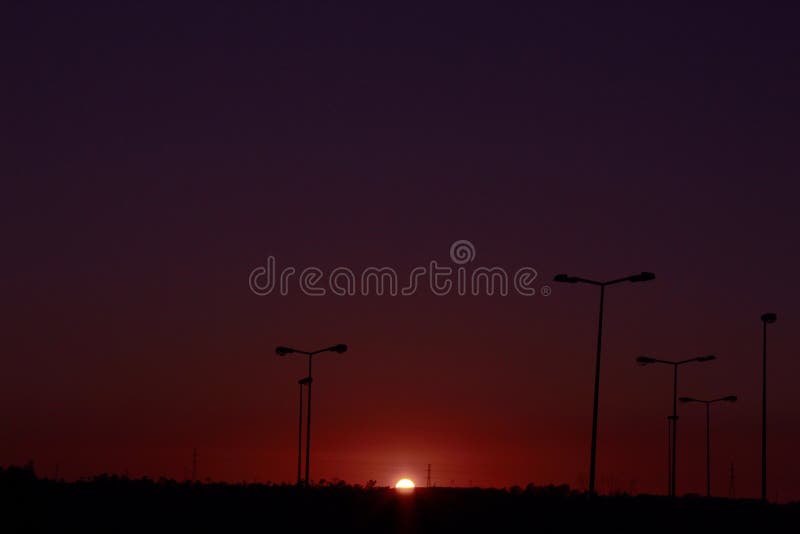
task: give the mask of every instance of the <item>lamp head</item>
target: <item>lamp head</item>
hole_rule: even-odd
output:
[[[681,397],[680,396],[679,401],[683,403],[695,402],[697,400],[691,397]]]
[[[707,356],[702,356],[695,359],[695,361],[699,362],[703,362],[715,360],[717,356],[713,355],[705,355]]]
[[[723,401],[730,402],[737,402],[738,398],[737,396],[733,395],[729,396],[727,396],[722,398],[721,400]]]
[[[341,354],[347,351],[349,347],[345,344],[338,344],[334,346],[329,348],[328,350]]]
[[[641,365],[646,365],[654,363],[656,363],[656,359],[649,357],[645,356],[641,356],[636,358],[636,362]]]
[[[278,346],[275,350],[276,354],[280,356],[284,356],[295,352],[295,350],[287,347],[282,346]]]
[[[640,274],[629,277],[629,281],[634,282],[641,282],[650,281],[655,279],[655,274],[651,272],[641,272]]]
[[[557,274],[553,279],[553,281],[557,282],[566,283],[571,283],[573,284],[578,282],[577,278],[575,277],[570,276],[566,274]]]
[[[312,377],[307,377],[300,379],[298,382],[298,384],[302,385],[306,385],[311,383],[312,381]]]
[[[777,317],[775,313],[765,313],[761,315],[761,319],[764,323],[771,324],[776,322]]]

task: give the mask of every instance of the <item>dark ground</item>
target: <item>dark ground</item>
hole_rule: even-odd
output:
[[[502,489],[458,488],[419,488],[410,494],[400,494],[392,488],[366,488],[342,484],[318,486],[305,490],[285,485],[252,484],[182,483],[169,480],[129,479],[104,475],[85,481],[68,483],[36,478],[30,470],[11,468],[0,471],[0,532],[82,531],[103,532],[287,532],[291,531],[374,532],[522,531],[555,532],[596,531],[603,532],[724,532],[761,532],[768,531],[797,532],[800,527],[800,503],[768,506],[756,501],[685,497],[672,501],[664,497],[623,495],[591,499],[564,486]]]

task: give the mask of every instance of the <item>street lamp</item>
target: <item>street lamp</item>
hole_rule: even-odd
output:
[[[597,429],[600,374],[600,366],[602,339],[602,331],[605,287],[622,282],[642,282],[654,280],[656,274],[649,272],[641,272],[641,273],[618,279],[602,282],[561,274],[555,276],[553,281],[571,284],[584,283],[600,287],[600,298],[598,328],[595,372],[592,429],[590,461],[589,494],[595,494]]]
[[[767,439],[766,435],[767,427],[767,377],[766,373],[767,367],[767,324],[772,324],[776,322],[777,317],[775,313],[765,313],[761,315],[761,320],[763,324],[763,350],[762,391],[762,470],[761,499],[767,501]]]
[[[732,395],[709,400],[697,399],[690,397],[680,397],[680,402],[685,403],[698,403],[705,404],[706,412],[706,433],[707,479],[707,497],[711,497],[711,460],[710,437],[710,405],[719,402],[735,402],[738,400],[737,396]]]
[[[678,419],[677,412],[677,373],[679,365],[695,362],[703,362],[715,360],[716,356],[712,355],[708,355],[679,361],[662,360],[645,356],[641,356],[636,359],[637,363],[642,365],[657,364],[673,365],[673,414],[668,418],[671,422],[671,445],[670,464],[669,493],[671,497],[675,497],[676,493],[676,475],[677,423]]]
[[[286,356],[292,354],[299,354],[308,356],[307,395],[307,417],[306,440],[305,485],[309,486],[310,448],[311,410],[312,363],[314,356],[325,352],[345,353],[348,348],[346,344],[340,344],[313,351],[305,351],[282,346],[276,347],[275,351],[278,356]]]

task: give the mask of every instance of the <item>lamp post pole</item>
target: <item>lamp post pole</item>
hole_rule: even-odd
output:
[[[298,436],[298,448],[297,471],[297,486],[301,485],[302,479],[301,480],[302,472],[301,468],[302,458],[302,436],[303,414],[303,385],[302,380],[299,383],[299,413]]]
[[[705,403],[706,413],[706,452],[707,468],[706,479],[707,485],[707,497],[711,498],[711,458],[710,435],[710,403]]]
[[[694,362],[702,362],[715,360],[717,356],[709,355],[677,361],[663,360],[644,356],[638,357],[636,361],[640,364],[645,365],[657,363],[669,365],[673,366],[673,412],[670,418],[672,424],[671,431],[671,445],[669,483],[669,493],[670,497],[676,497],[676,472],[677,450],[677,424],[678,420],[677,409],[677,381],[678,367],[681,365]]]
[[[711,497],[711,457],[710,434],[710,406],[715,403],[720,402],[736,402],[739,397],[732,395],[708,400],[687,397],[681,397],[680,400],[683,403],[700,403],[705,405],[706,423],[706,458],[707,462],[706,477],[706,493],[707,497]]]
[[[761,469],[761,500],[767,501],[767,324],[771,324],[775,322],[777,318],[775,313],[766,313],[761,316],[763,327],[762,368],[762,418]]]
[[[312,384],[312,367],[313,353],[308,354],[308,374],[309,382],[307,388],[307,417],[306,440],[305,478],[305,486],[309,487],[310,458],[311,428],[311,410],[312,406],[311,402]]]
[[[311,381],[311,377],[306,377],[298,381],[299,387],[299,409],[298,432],[298,449],[297,472],[297,485],[299,486],[303,483],[302,476],[302,445],[303,423],[303,389],[305,385],[310,385]]]
[[[302,443],[302,386],[307,385],[307,404],[306,447],[305,470],[305,478],[304,483],[307,488],[310,480],[310,465],[311,407],[312,369],[312,362],[314,356],[324,352],[335,352],[340,354],[346,352],[348,348],[347,345],[340,344],[314,351],[305,351],[283,346],[276,347],[275,352],[280,356],[285,356],[291,354],[299,354],[308,356],[308,373],[306,378],[300,380],[300,435],[298,439],[298,450]],[[298,484],[300,480],[300,475],[301,453],[298,451]]]
[[[600,298],[596,358],[594,385],[592,426],[591,441],[590,464],[590,485],[589,490],[591,494],[595,494],[596,468],[596,452],[598,423],[600,378],[603,316],[604,310],[604,297],[605,285],[600,285]]]
[[[595,494],[596,470],[596,453],[599,405],[600,370],[602,342],[602,335],[604,304],[604,295],[605,287],[622,282],[643,282],[655,279],[655,274],[648,272],[642,272],[638,274],[609,281],[598,281],[561,274],[555,276],[553,281],[565,283],[585,283],[600,287],[600,299],[596,355],[594,385],[592,425],[590,459],[589,494]]]

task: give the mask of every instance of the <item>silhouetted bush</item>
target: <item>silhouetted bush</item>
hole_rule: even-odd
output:
[[[484,530],[488,532],[532,530],[566,532],[589,529],[616,532],[647,532],[697,530],[767,531],[798,524],[800,505],[766,505],[757,501],[688,497],[672,500],[665,497],[624,495],[591,498],[564,485],[514,487],[507,489],[455,488],[419,488],[407,495],[390,488],[379,488],[373,479],[362,487],[337,480],[303,488],[288,484],[180,482],[165,478],[130,479],[107,473],[73,483],[36,478],[32,465],[24,468],[16,467],[0,468],[1,532],[35,531],[128,532],[229,532],[238,530],[284,532],[292,531],[369,532],[443,532]]]

